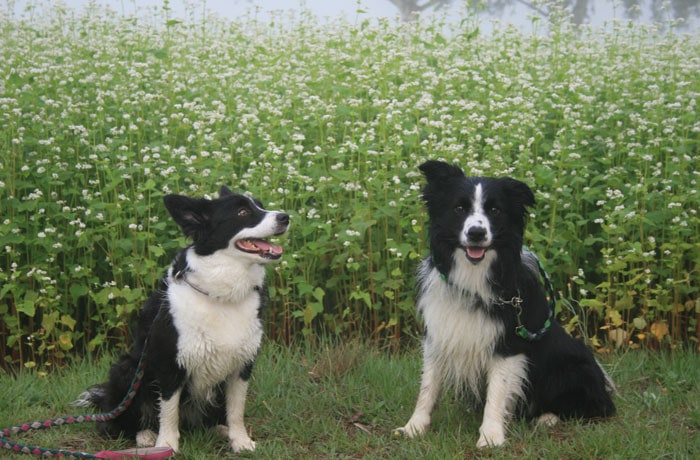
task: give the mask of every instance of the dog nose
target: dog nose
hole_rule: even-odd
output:
[[[278,223],[284,225],[288,225],[290,221],[290,217],[288,214],[284,213],[279,213],[276,215],[276,219]]]
[[[485,228],[481,227],[470,227],[467,232],[467,237],[470,242],[476,243],[481,242],[486,239],[487,232]]]

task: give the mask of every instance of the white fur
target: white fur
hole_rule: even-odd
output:
[[[142,430],[137,433],[136,438],[136,443],[138,447],[142,448],[155,446],[157,439],[157,434],[151,430],[147,429],[146,430]]]
[[[246,363],[254,359],[261,343],[263,331],[258,312],[260,294],[256,291],[251,291],[247,298],[239,300],[236,304],[225,303],[195,291],[186,284],[173,284],[168,291],[174,324],[178,331],[178,364],[187,370],[191,382],[192,398],[206,403],[211,397],[214,386],[223,381],[234,372],[240,371]]]
[[[527,381],[527,360],[523,354],[505,358],[495,354],[495,346],[505,332],[502,323],[489,317],[487,308],[496,298],[490,287],[489,268],[498,256],[495,251],[489,250],[479,264],[473,264],[466,257],[463,249],[456,249],[453,255],[453,265],[448,279],[444,279],[428,258],[419,267],[418,277],[422,288],[418,298],[418,310],[422,314],[427,332],[423,345],[423,369],[419,394],[415,409],[407,424],[397,430],[410,437],[423,434],[430,424],[431,414],[444,382],[452,386],[458,392],[468,391],[475,401],[480,401],[484,388],[486,392],[485,408],[477,447],[498,446],[504,444],[507,422],[518,400],[524,396],[523,388]],[[463,246],[467,246],[469,229],[476,226],[486,229],[486,238],[481,244],[489,245],[492,237],[489,221],[483,210],[481,185],[476,187],[472,213],[466,218],[460,239]]]
[[[161,398],[160,405],[159,419],[160,425],[156,443],[156,447],[171,447],[176,453],[179,448],[179,440],[180,436],[179,429],[179,405],[181,393],[181,388],[174,393],[170,399],[166,400]]]
[[[504,332],[502,324],[489,318],[484,309],[475,304],[481,300],[474,295],[467,297],[461,289],[462,283],[458,286],[453,282],[454,276],[450,277],[449,282],[444,281],[437,270],[432,268],[424,279],[424,287],[418,299],[418,308],[423,317],[428,335],[424,343],[424,360],[428,361],[438,369],[441,376],[458,391],[469,390],[474,396],[479,397],[483,379],[493,357],[495,344]],[[475,276],[469,280],[475,285],[484,285],[485,279]],[[429,269],[429,262],[425,261],[421,268],[422,272]],[[490,290],[485,290],[484,295],[490,297]]]
[[[553,427],[558,423],[560,419],[556,414],[552,413],[545,413],[538,417],[537,422],[538,425],[542,425],[548,427]]]
[[[486,232],[485,240],[480,243],[484,246],[489,246],[493,238],[488,217],[484,210],[483,195],[482,184],[477,184],[475,188],[474,195],[472,202],[472,211],[465,220],[462,234],[460,236],[460,242],[462,246],[466,246],[470,243],[467,236],[471,228],[483,228]]]
[[[487,251],[482,261],[477,265],[472,264],[466,257],[464,250],[458,248],[453,254],[453,267],[449,275],[449,284],[461,294],[478,295],[484,302],[484,306],[490,305],[496,296],[492,292],[491,288],[489,266],[497,259],[497,255],[496,251]],[[421,300],[419,298],[419,310]]]
[[[232,376],[227,383],[226,397],[226,401],[228,432],[228,438],[233,451],[237,453],[246,450],[253,451],[255,448],[255,443],[249,438],[244,425],[244,414],[245,404],[248,382],[243,380],[238,376]]]
[[[279,225],[276,219],[277,213],[271,211],[257,227],[244,230],[235,236],[227,248],[206,256],[197,255],[192,247],[187,250],[187,282],[178,279],[172,267],[169,273],[167,294],[174,325],[178,332],[177,363],[186,370],[190,385],[189,390],[194,403],[202,405],[212,402],[217,384],[226,381],[226,404],[229,441],[233,451],[254,450],[255,445],[246,432],[243,419],[248,382],[240,378],[241,370],[255,358],[262,341],[263,329],[259,316],[261,297],[259,290],[264,285],[265,273],[263,264],[269,262],[257,255],[238,250],[234,244],[236,240],[248,238],[263,238],[279,232]],[[156,442],[156,446],[168,446],[177,451],[179,440],[179,409],[181,389],[170,398],[160,402],[160,429]],[[144,433],[142,442],[148,442],[151,438]]]
[[[186,275],[189,282],[204,289],[210,296],[228,304],[236,304],[250,295],[252,289],[263,284],[265,277],[265,266],[258,264],[261,260],[259,256],[246,253],[230,246],[228,249],[216,251],[213,255],[200,256],[195,253],[193,248],[188,249],[187,258],[187,263],[190,270]],[[177,281],[173,280],[175,273],[170,273],[169,280],[170,287],[177,285]]]
[[[507,423],[518,400],[524,397],[523,387],[527,380],[527,361],[524,355],[517,355],[506,358],[494,358],[488,368],[486,401],[483,420],[479,430],[480,436],[476,444],[477,448],[499,446],[505,443],[505,434]]]

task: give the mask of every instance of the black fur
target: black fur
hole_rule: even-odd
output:
[[[458,236],[464,221],[452,211],[460,205],[468,212],[472,190],[477,183],[482,184],[486,209],[494,238],[490,250],[497,251],[498,257],[489,269],[492,289],[499,299],[511,299],[517,296],[523,298],[521,322],[530,331],[538,331],[549,317],[549,305],[539,272],[522,260],[522,247],[528,208],[535,204],[534,194],[526,184],[511,178],[490,178],[466,177],[459,167],[436,161],[428,161],[419,167],[428,180],[423,195],[430,218],[429,234],[432,262],[442,274],[447,275],[452,268],[454,249],[459,246]],[[528,384],[525,389],[526,397],[519,408],[530,418],[550,412],[564,418],[588,418],[612,416],[615,412],[615,406],[606,387],[606,379],[590,350],[579,340],[572,338],[554,318],[549,331],[536,341],[527,341],[514,333],[517,323],[516,310],[509,305],[482,305],[496,321],[504,322],[506,332],[496,346],[495,352],[501,356],[526,355],[528,360]]]
[[[289,216],[281,212],[264,210],[260,202],[222,187],[219,198],[213,200],[190,198],[178,195],[167,195],[163,201],[173,218],[192,241],[191,245],[179,251],[156,291],[152,293],[135,321],[131,349],[111,367],[107,382],[91,387],[82,397],[82,403],[95,405],[100,411],[107,412],[115,408],[129,391],[141,356],[145,361],[145,372],[138,391],[130,406],[118,418],[98,424],[98,431],[109,437],[127,436],[132,438],[144,430],[159,431],[160,400],[168,401],[178,390],[182,390],[179,402],[179,426],[183,428],[223,425],[227,424],[225,384],[230,379],[246,382],[250,379],[256,355],[244,350],[228,361],[217,358],[215,370],[204,369],[216,376],[222,373],[220,381],[210,384],[211,397],[205,392],[193,398],[192,373],[200,371],[185,368],[179,356],[198,346],[195,339],[193,343],[178,343],[184,332],[176,327],[174,315],[200,311],[203,316],[225,310],[232,312],[257,307],[257,318],[250,324],[225,324],[233,337],[240,330],[241,340],[254,340],[257,347],[262,336],[261,313],[268,300],[264,272],[260,266],[280,258],[282,249],[266,242],[265,238],[283,233],[289,225]],[[231,353],[230,344],[226,339],[227,333],[211,336],[204,330],[201,338],[214,341],[209,346],[211,353]],[[184,302],[168,294],[176,284],[190,300]],[[242,444],[232,444],[235,450],[255,448],[247,436]],[[186,279],[199,274],[198,286]],[[187,326],[189,337],[198,329]],[[230,266],[233,273],[228,279],[225,270]],[[237,245],[241,241],[252,241],[242,248]],[[210,296],[209,289],[219,289]],[[200,359],[208,360],[205,353]]]
[[[592,418],[612,416],[616,411],[611,396],[615,386],[584,343],[571,337],[552,316],[549,328],[545,328],[551,310],[537,258],[522,246],[529,207],[535,204],[534,193],[525,183],[509,178],[467,177],[459,167],[439,161],[428,161],[419,167],[428,181],[422,195],[429,217],[430,254],[422,263],[418,273],[418,309],[425,321],[423,376],[416,408],[408,423],[398,430],[411,437],[424,433],[430,423],[430,416],[444,382],[451,384],[462,394],[466,391],[476,402],[484,402],[484,418],[477,447],[501,445],[505,440],[507,416],[519,414],[532,419],[547,414],[542,420],[550,424],[554,418]],[[522,326],[531,333],[525,339],[516,331]]]

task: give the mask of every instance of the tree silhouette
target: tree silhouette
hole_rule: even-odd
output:
[[[401,20],[405,22],[414,21],[420,13],[431,8],[438,9],[446,6],[450,4],[453,0],[427,0],[423,1],[419,0],[389,0],[392,4],[398,8]]]

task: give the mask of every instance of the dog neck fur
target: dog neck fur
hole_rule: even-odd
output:
[[[189,282],[203,290],[210,296],[224,302],[235,304],[245,299],[256,289],[262,288],[265,278],[265,267],[261,265],[237,256],[226,254],[226,251],[218,251],[213,254],[205,256],[197,255],[193,247],[185,249],[186,269],[186,275]],[[170,283],[176,282],[174,268],[171,268],[168,277]]]
[[[453,254],[453,267],[447,278],[448,284],[460,291],[462,295],[473,296],[480,298],[484,306],[488,308],[492,304],[496,297],[492,290],[491,275],[491,268],[497,259],[497,251],[487,251],[484,259],[476,266],[467,259],[462,249],[456,249]]]

